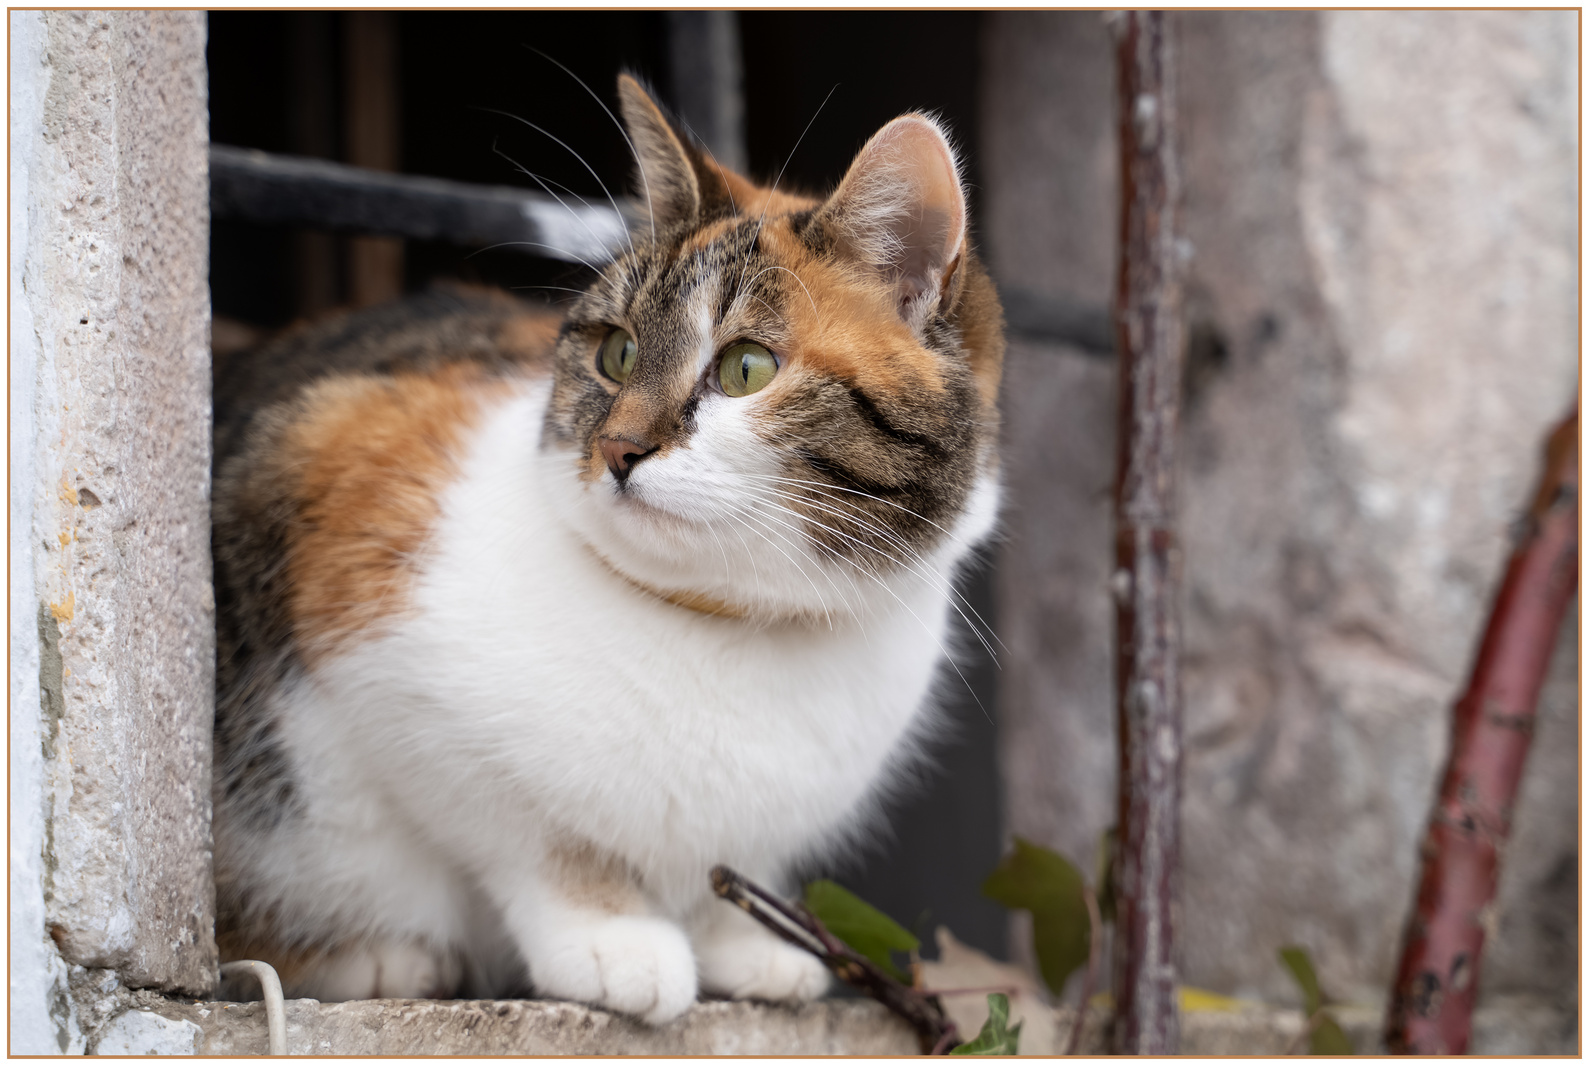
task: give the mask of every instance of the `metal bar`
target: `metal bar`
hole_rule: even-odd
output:
[[[330,162],[210,144],[211,213],[218,218],[239,218],[268,224],[299,225],[353,233],[369,233],[471,245],[519,244],[527,254],[575,262],[603,263],[625,244],[626,219],[639,220],[634,208],[622,202],[623,215],[608,206],[563,205],[549,196],[504,186],[477,185],[431,178],[399,175]]]
[[[328,159],[336,157],[334,26],[335,14],[323,12],[306,12],[285,21],[287,30],[288,80],[286,99],[288,148],[294,154]],[[317,229],[296,230],[292,238],[293,249],[295,308],[298,316],[313,318],[336,307],[341,297],[337,238]]]
[[[1179,1047],[1175,935],[1178,901],[1182,740],[1179,677],[1179,548],[1175,530],[1175,463],[1181,377],[1182,323],[1177,241],[1180,180],[1176,128],[1175,59],[1166,16],[1158,12],[1130,12],[1117,21],[1117,109],[1122,180],[1120,260],[1114,314],[1120,366],[1118,461],[1115,497],[1117,636],[1116,679],[1120,767],[1119,854],[1116,864],[1115,1049],[1127,1054],[1175,1054]]]
[[[999,293],[1005,316],[1007,333],[1023,339],[1065,345],[1096,357],[1113,359],[1115,355],[1114,325],[1109,309],[1062,296],[1040,294],[1015,286],[1007,286],[1000,284]]]
[[[400,118],[398,68],[398,26],[394,12],[365,10],[343,13],[343,152],[348,164],[394,173],[400,166]],[[353,238],[348,245],[348,294],[352,305],[362,307],[394,299],[403,292],[403,239],[390,236],[362,236]]]
[[[743,84],[737,16],[734,11],[679,11],[667,13],[669,62],[673,104],[695,135],[703,141],[719,163],[731,170],[743,173],[748,164],[745,146]]]

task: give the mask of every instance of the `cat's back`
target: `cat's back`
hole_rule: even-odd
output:
[[[292,401],[312,384],[331,377],[425,375],[456,365],[474,366],[485,372],[533,371],[543,366],[561,320],[555,308],[525,303],[499,290],[450,284],[405,297],[397,301],[295,325],[256,348],[218,361],[214,375],[214,458],[217,469],[243,450],[251,426],[272,406]]]

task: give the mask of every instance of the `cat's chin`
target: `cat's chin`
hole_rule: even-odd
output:
[[[609,571],[644,592],[695,611],[743,617],[770,622],[834,621],[828,598],[814,593],[804,574],[797,578],[803,589],[773,573],[754,574],[748,582],[730,583],[722,574],[744,569],[744,548],[729,530],[729,523],[697,520],[670,511],[632,493],[626,493],[575,525],[580,538]]]

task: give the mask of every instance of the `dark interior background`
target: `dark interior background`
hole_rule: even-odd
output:
[[[626,189],[632,166],[622,137],[597,101],[537,49],[569,68],[615,112],[615,75],[625,69],[648,79],[666,101],[674,72],[668,70],[665,12],[396,12],[401,172],[481,183],[534,187],[514,163],[595,202],[605,197],[592,172],[615,194]],[[832,186],[869,134],[900,112],[931,109],[947,122],[965,156],[975,228],[978,184],[977,97],[980,15],[966,12],[740,12],[739,25],[749,172],[766,182],[784,170],[782,187],[819,191]],[[1001,854],[1000,787],[995,760],[995,684],[992,658],[966,647],[958,675],[946,671],[941,680],[949,719],[930,767],[891,802],[887,824],[870,848],[824,870],[922,936],[925,953],[933,956],[932,927],[945,924],[961,939],[1001,958],[1007,954],[1005,914],[978,891]],[[217,11],[208,16],[211,141],[274,152],[342,158],[343,55],[352,23],[341,13]],[[293,230],[218,218],[212,229],[211,287],[215,315],[265,331],[307,315],[294,280],[303,267]],[[588,271],[511,247],[483,251],[409,240],[403,250],[404,287],[415,290],[438,278],[488,283],[556,300],[559,288],[578,288]],[[961,585],[972,605],[992,623],[991,551]],[[328,243],[333,283],[346,273],[346,249]],[[582,163],[532,124],[568,143]]]

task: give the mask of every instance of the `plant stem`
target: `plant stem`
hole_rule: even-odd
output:
[[[1115,501],[1116,568],[1112,580],[1117,606],[1116,702],[1120,753],[1119,855],[1115,878],[1117,916],[1114,944],[1115,1050],[1130,1054],[1174,1054],[1180,1045],[1174,936],[1179,878],[1181,743],[1178,592],[1181,556],[1174,529],[1176,448],[1181,378],[1182,324],[1178,232],[1180,189],[1175,58],[1169,20],[1162,12],[1131,12],[1117,18],[1116,70],[1122,188],[1119,274],[1113,314],[1120,367],[1118,462]]]
[[[1308,1041],[1328,1017],[1325,1011],[1321,1008],[1313,1013],[1302,1030],[1287,1046],[1282,1052],[1282,1056],[1292,1056],[1308,1043]]]
[[[1093,992],[1098,971],[1101,951],[1102,919],[1095,891],[1091,886],[1083,886],[1083,895],[1090,922],[1089,956],[1075,1023],[1068,1040],[1065,1052],[1066,1056],[1073,1056],[1079,1047],[1082,1030],[1087,1017],[1089,1001]]]

